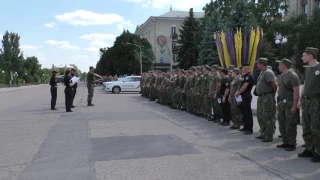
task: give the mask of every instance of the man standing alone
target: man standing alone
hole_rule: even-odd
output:
[[[94,106],[94,104],[92,104],[92,100],[94,92],[94,85],[95,77],[103,78],[99,75],[94,73],[94,67],[92,66],[90,66],[89,71],[87,75],[87,81],[88,95],[87,102],[88,104],[86,105],[90,106]]]
[[[283,59],[280,63],[279,69],[282,74],[279,78],[278,83],[279,87],[278,94],[278,110],[279,130],[281,134],[282,138],[283,144],[277,146],[277,148],[285,148],[286,151],[292,151],[296,149],[296,140],[297,132],[298,116],[297,105],[299,98],[299,79],[298,75],[294,72],[290,70],[292,63],[289,59]]]

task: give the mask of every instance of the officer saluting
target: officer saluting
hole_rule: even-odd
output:
[[[283,59],[280,63],[279,69],[282,73],[278,81],[278,87],[279,85],[278,94],[278,110],[279,130],[281,134],[282,138],[283,144],[277,146],[277,148],[285,148],[286,151],[292,151],[296,149],[296,140],[297,132],[298,116],[297,105],[299,98],[299,79],[298,75],[294,72],[290,70],[292,63],[289,59]]]
[[[250,65],[246,63],[242,65],[242,69],[241,70],[243,77],[240,89],[235,93],[235,97],[238,97],[240,94],[242,99],[241,106],[242,120],[243,118],[244,127],[238,131],[243,131],[245,135],[252,134],[253,132],[253,119],[251,105],[252,100],[252,96],[251,91],[254,84],[254,78],[251,72],[250,71]]]
[[[302,135],[305,142],[305,150],[297,156],[301,157],[312,157],[311,162],[320,162],[320,119],[319,121],[320,113],[320,65],[317,59],[319,51],[317,48],[308,47],[304,52],[302,59],[304,63],[308,63],[309,67],[306,67],[305,72],[305,81],[303,87],[301,91],[300,99],[298,103],[299,109],[302,104],[302,114],[303,118],[302,119],[303,133]]]
[[[56,106],[57,92],[57,82],[56,75],[57,71],[53,70],[55,71],[52,71],[52,75],[50,81],[50,83],[49,83],[51,87],[50,89],[51,95],[51,110],[58,110],[54,107]]]

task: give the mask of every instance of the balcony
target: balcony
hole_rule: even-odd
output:
[[[172,33],[170,37],[174,40],[177,40],[178,38],[178,34],[174,33],[173,34]]]
[[[172,50],[173,55],[174,54],[178,54],[178,47],[173,47]]]

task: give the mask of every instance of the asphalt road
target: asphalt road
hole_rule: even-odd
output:
[[[57,111],[50,111],[50,92],[48,86],[43,86],[6,90],[0,89],[0,180],[7,180],[153,180],[157,179],[174,180],[243,179],[247,180],[308,179],[319,179],[320,173],[320,164],[311,163],[309,159],[297,158],[297,153],[302,151],[301,125],[299,126],[297,151],[287,152],[274,146],[281,143],[276,132],[274,143],[264,143],[253,138],[258,134],[258,126],[255,121],[255,133],[248,136],[213,123],[178,110],[174,110],[149,101],[138,94],[130,93],[116,95],[102,91],[100,86],[96,88],[93,102],[96,106],[87,108],[86,103],[87,90],[84,85],[80,85],[76,96],[74,113],[65,113],[63,87],[59,87],[58,96]]]

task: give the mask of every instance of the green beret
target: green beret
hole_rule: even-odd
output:
[[[308,47],[303,51],[305,52],[314,53],[318,53],[319,51],[319,49],[312,47]]]
[[[218,70],[222,70],[223,68],[222,67],[218,67]]]
[[[218,69],[218,65],[212,65],[211,68],[213,68]]]
[[[238,74],[240,73],[240,69],[236,68],[235,67],[232,71]]]
[[[257,63],[262,63],[266,65],[268,65],[268,59],[266,58],[259,58],[257,61]]]
[[[179,70],[184,73],[186,72],[182,69]]]
[[[235,66],[233,65],[229,65],[229,68],[235,68]]]
[[[291,67],[292,63],[289,59],[285,59],[285,58],[281,60],[280,64],[283,64],[287,66],[287,67]]]
[[[197,66],[196,69],[200,69],[201,71],[201,67],[199,66]]]

